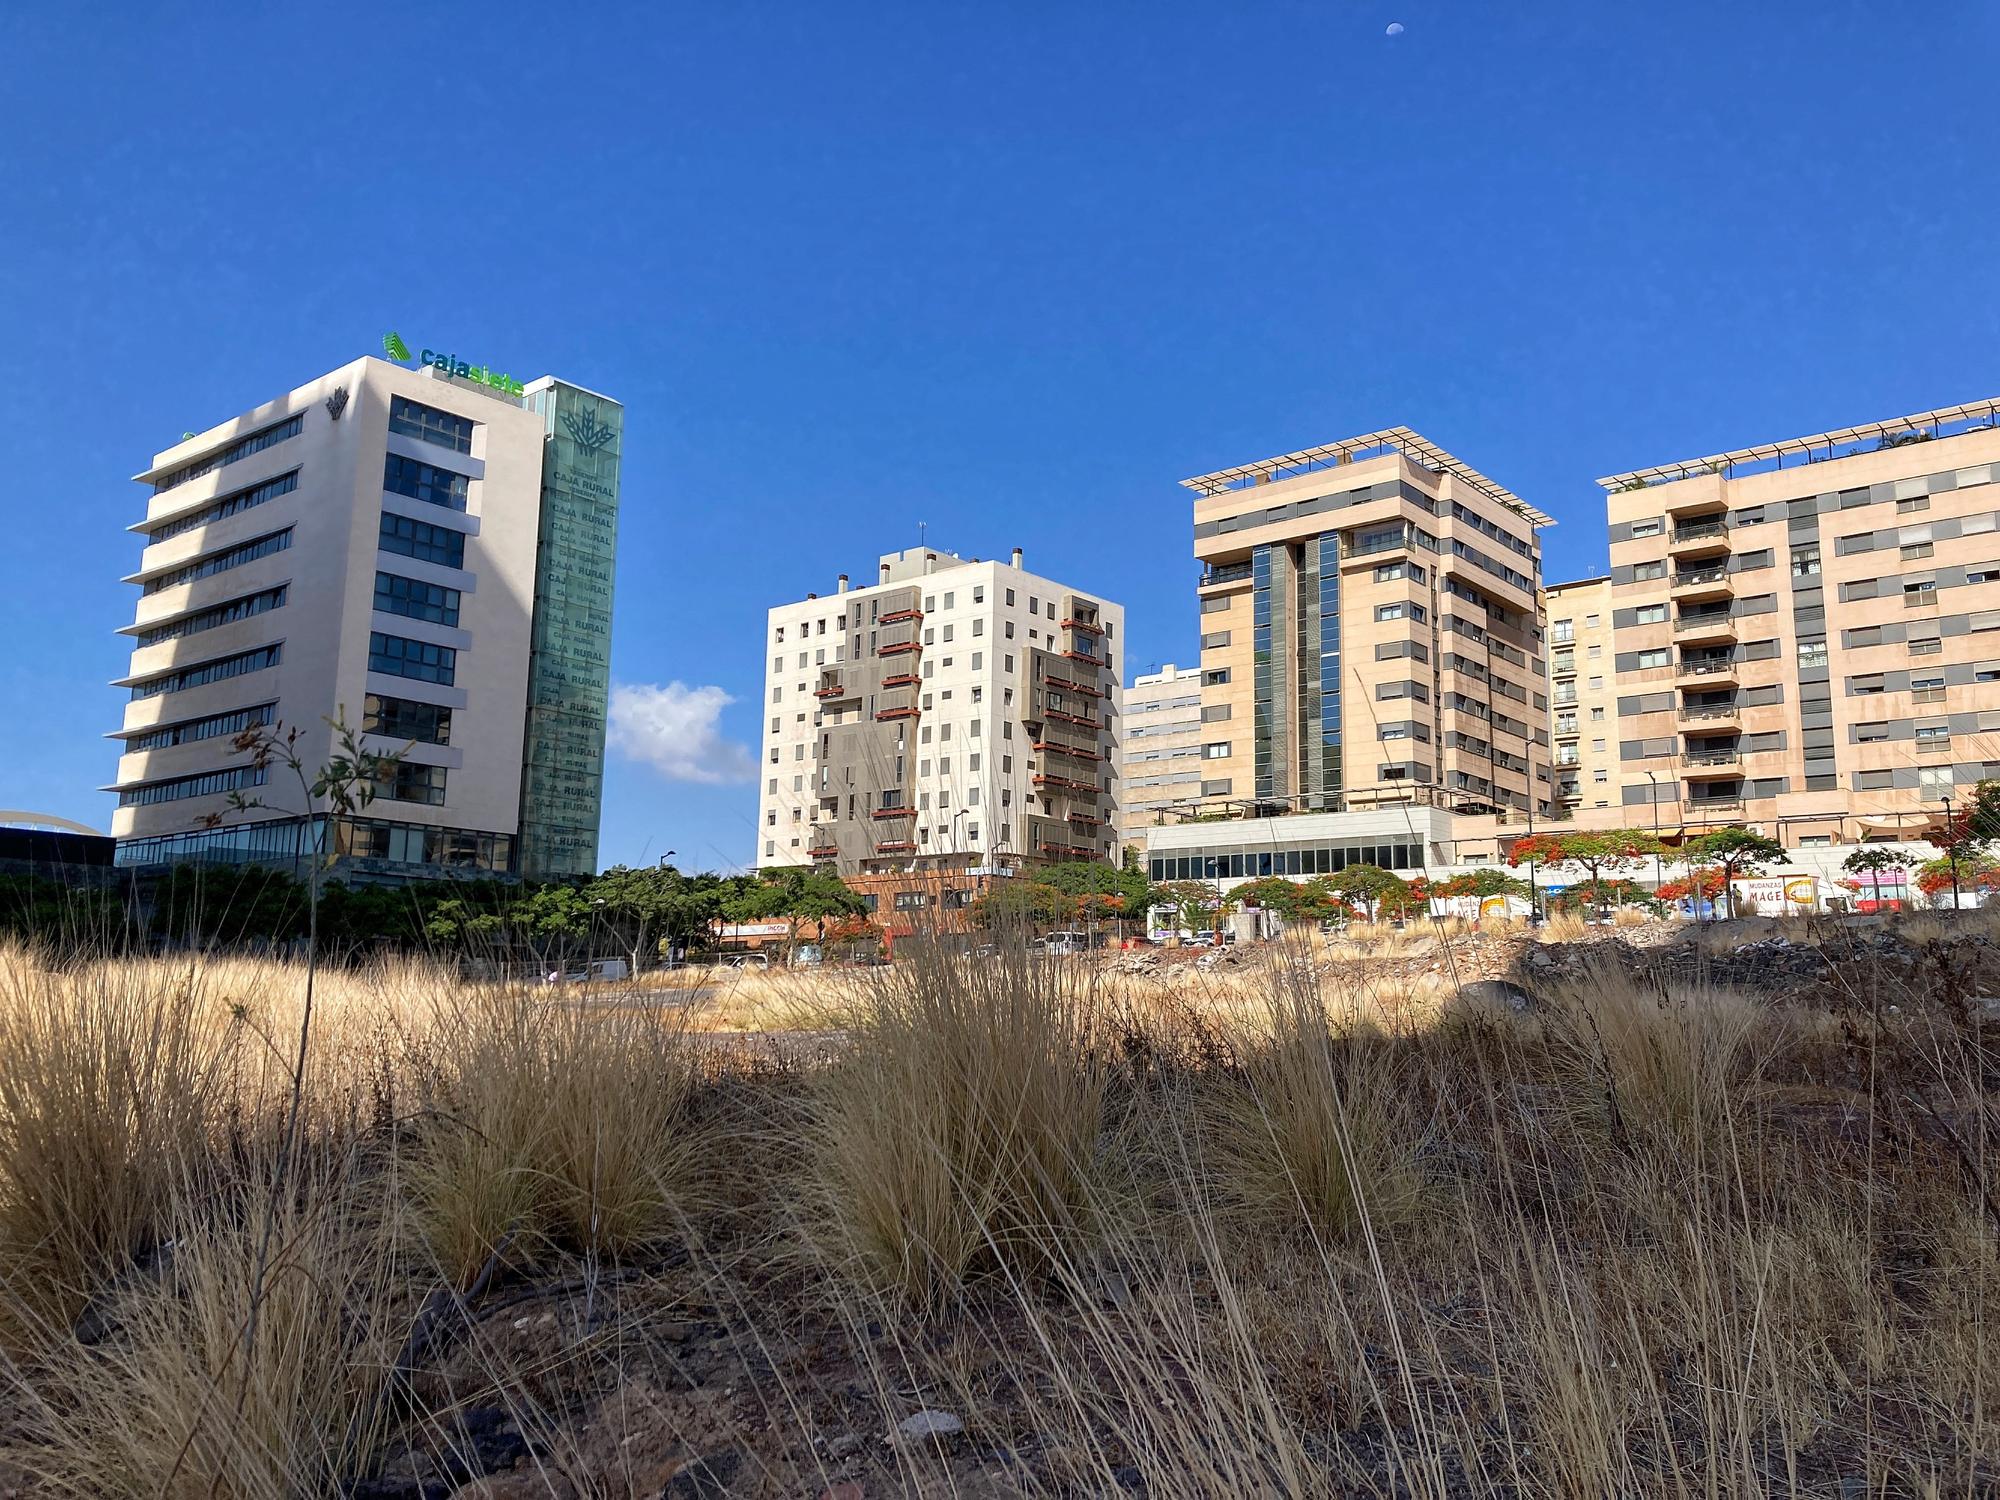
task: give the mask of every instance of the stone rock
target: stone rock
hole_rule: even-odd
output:
[[[1459,1001],[1474,1005],[1489,1005],[1522,1014],[1534,1008],[1534,1000],[1528,991],[1516,984],[1501,979],[1483,979],[1464,984],[1455,994]]]
[[[820,1493],[819,1500],[864,1500],[864,1488],[858,1481],[847,1480],[829,1487]]]
[[[896,1430],[896,1437],[905,1441],[926,1438],[939,1438],[961,1434],[964,1430],[964,1424],[956,1415],[942,1410],[926,1409],[916,1413],[899,1424]]]

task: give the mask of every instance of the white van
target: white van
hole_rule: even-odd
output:
[[[1086,933],[1078,931],[1060,931],[1047,934],[1045,940],[1046,951],[1051,954],[1071,955],[1083,953],[1089,946],[1089,939]]]

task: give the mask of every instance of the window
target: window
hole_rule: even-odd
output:
[[[1207,759],[1219,759],[1228,758],[1231,752],[1231,742],[1210,742],[1203,745],[1203,756]]]
[[[148,596],[178,585],[218,574],[289,548],[292,542],[293,530],[288,528],[200,557],[149,580],[144,584],[143,593]]]
[[[193,743],[213,738],[237,735],[250,728],[267,725],[272,722],[274,704],[265,704],[254,707],[158,727],[127,740],[123,748],[123,754]]]
[[[1634,565],[1632,575],[1633,581],[1649,581],[1664,578],[1666,571],[1665,561],[1657,560]]]
[[[226,657],[218,658],[174,670],[135,684],[130,691],[131,700],[138,701],[165,693],[185,690],[277,665],[281,658],[281,647],[275,644]]]
[[[159,542],[248,510],[295,490],[298,483],[298,469],[218,500],[158,525],[146,532],[148,543]]]
[[[1917,786],[1922,791],[1936,793],[1948,790],[1955,785],[1954,770],[1949,766],[1919,766],[1917,770]]]
[[[1200,613],[1228,612],[1231,602],[1228,596],[1205,596],[1200,601]]]
[[[1668,615],[1668,606],[1664,603],[1639,606],[1635,611],[1635,624],[1659,623],[1664,622]]]
[[[405,760],[397,762],[389,773],[375,781],[377,798],[436,806],[444,804],[447,772],[444,766],[424,765]]]
[[[1908,642],[1908,653],[1913,656],[1939,654],[1942,650],[1941,639],[1936,637],[1913,639]]]
[[[287,587],[282,585],[188,614],[143,632],[135,638],[135,648],[141,648],[188,636],[264,613],[283,606],[287,598]]]
[[[302,431],[303,415],[294,415],[235,443],[216,453],[162,476],[154,482],[154,493],[158,494],[294,437]]]
[[[1896,510],[1898,514],[1911,514],[1929,510],[1929,496],[1914,496],[1897,499]]]
[[[1405,606],[1400,603],[1377,606],[1373,615],[1377,622],[1387,621],[1404,618]]]
[[[236,791],[265,784],[268,772],[262,767],[248,766],[232,768],[123,788],[119,792],[120,807],[141,806]]]
[[[378,571],[376,575],[373,606],[375,610],[455,627],[459,624],[461,592],[435,584]]]
[[[1213,779],[1201,782],[1201,796],[1206,797],[1226,797],[1232,794],[1233,779],[1229,778]]]
[[[1899,549],[1900,560],[1917,560],[1934,555],[1934,543],[1927,541],[1903,544]]]
[[[456,651],[451,648],[371,631],[368,670],[451,686],[455,681]]]
[[[1202,675],[1202,685],[1227,685],[1231,679],[1231,669],[1227,668],[1205,669]]]
[[[1893,773],[1887,769],[1879,770],[1864,770],[1857,773],[1856,784],[1859,789],[1867,790],[1886,789],[1893,785]]]
[[[1667,667],[1670,663],[1671,654],[1669,648],[1655,648],[1641,651],[1637,654],[1636,666],[1641,669]]]
[[[462,511],[467,508],[469,477],[393,453],[386,457],[384,487],[389,492]]]
[[[1376,582],[1387,582],[1403,579],[1406,575],[1406,563],[1398,562],[1376,567],[1374,571],[1374,578]]]
[[[393,434],[400,434],[469,454],[474,423],[469,419],[438,410],[398,396],[392,397],[388,430]]]
[[[1907,581],[1903,584],[1903,602],[1908,607],[1919,607],[1936,604],[1937,600],[1935,579],[1926,578]]]
[[[445,706],[371,693],[365,698],[362,731],[401,741],[411,741],[439,745],[449,745],[453,710]],[[774,779],[770,790],[777,791]]]
[[[1818,575],[1821,571],[1821,554],[1819,545],[1815,543],[1810,545],[1793,548],[1791,554],[1791,568],[1793,576],[1801,577]]]
[[[1885,690],[1885,680],[1881,673],[1852,677],[1848,679],[1847,688],[1850,696],[1881,695]]]
[[[382,550],[454,568],[462,568],[464,563],[465,533],[385,512],[381,517],[379,543]]]
[[[1948,725],[1918,725],[1915,731],[1915,739],[1916,747],[1919,752],[1932,752],[1950,750],[1951,732]]]
[[[1219,649],[1227,647],[1231,644],[1232,635],[1230,631],[1211,632],[1201,636],[1200,647],[1204,650]]]
[[[984,602],[985,594],[985,590],[983,585],[978,585],[973,588],[972,599],[974,604],[980,604]]]
[[[1803,638],[1797,642],[1798,664],[1802,669],[1827,666],[1828,658],[1827,642],[1825,637]]]
[[[1855,725],[1854,734],[1855,743],[1862,744],[1887,742],[1889,735],[1889,725],[1885,722],[1876,722]]]
[[[1592,706],[1589,711],[1589,716],[1592,722],[1602,722],[1605,718],[1605,710],[1603,706]]]

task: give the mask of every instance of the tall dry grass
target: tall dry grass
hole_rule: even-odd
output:
[[[732,1465],[738,1492],[809,1493],[854,1478],[872,1494],[1703,1495],[1968,1494],[1991,1482],[1997,1270],[1989,1027],[1936,978],[1972,953],[1963,934],[1933,938],[1921,963],[1843,966],[1855,1000],[1826,1013],[1714,987],[1698,946],[1637,960],[1592,935],[1602,963],[1536,989],[1528,1014],[1386,994],[1379,959],[1303,938],[1185,987],[1014,949],[991,961],[935,956],[819,986],[812,1028],[834,1039],[807,1062],[702,1032],[700,994],[670,1003],[463,984],[418,964],[323,976],[297,1190],[284,1196],[267,1301],[246,1346],[258,1221],[283,1114],[286,1038],[302,995],[297,969],[216,959],[85,963],[0,954],[0,1303],[6,1339],[0,1457],[55,1495],[340,1495],[385,1466],[448,1492],[463,1481],[466,1415],[498,1409],[535,1438],[507,1494],[661,1494],[696,1454]],[[918,1408],[952,1411],[964,1436],[883,1441]]]

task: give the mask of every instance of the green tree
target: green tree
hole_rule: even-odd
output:
[[[628,952],[633,973],[638,973],[645,955],[657,945],[657,939],[679,913],[685,881],[678,871],[661,867],[632,868],[620,865],[610,868],[588,883],[587,894],[592,903],[601,903],[601,909]]]
[[[579,943],[587,944],[596,911],[576,886],[556,884],[539,887],[520,898],[507,913],[507,925],[525,941],[540,963],[546,964],[552,956],[560,968]]]
[[[787,957],[795,951],[804,922],[823,924],[834,919],[865,914],[867,907],[861,897],[836,876],[803,867],[775,867],[762,871],[756,882],[725,900],[722,911],[732,920],[752,922],[782,919],[788,926]]]
[[[1326,878],[1326,888],[1342,905],[1361,911],[1371,920],[1386,916],[1402,915],[1412,908],[1417,899],[1404,879],[1393,872],[1371,864],[1355,864]]]
[[[1496,867],[1486,867],[1461,874],[1441,883],[1433,889],[1432,894],[1447,897],[1476,897],[1507,896],[1529,899],[1531,892],[1528,882]]]
[[[1155,887],[1152,904],[1173,906],[1178,930],[1194,934],[1217,929],[1225,915],[1238,904],[1236,896],[1219,897],[1215,884],[1197,880],[1177,880]]]
[[[1276,875],[1250,880],[1234,888],[1232,895],[1240,905],[1261,908],[1276,913],[1288,922],[1304,920],[1319,915],[1326,904],[1326,892],[1310,883],[1298,883]]]
[[[1685,840],[1680,852],[1680,861],[1691,870],[1711,865],[1720,871],[1729,915],[1735,915],[1735,899],[1729,883],[1735,879],[1756,877],[1765,862],[1782,862],[1786,856],[1784,848],[1777,841],[1742,827],[1726,827]]]
[[[972,918],[977,926],[998,932],[1018,933],[1061,926],[1075,918],[1079,900],[1039,880],[1017,876],[1010,879],[993,881],[973,905]]]

